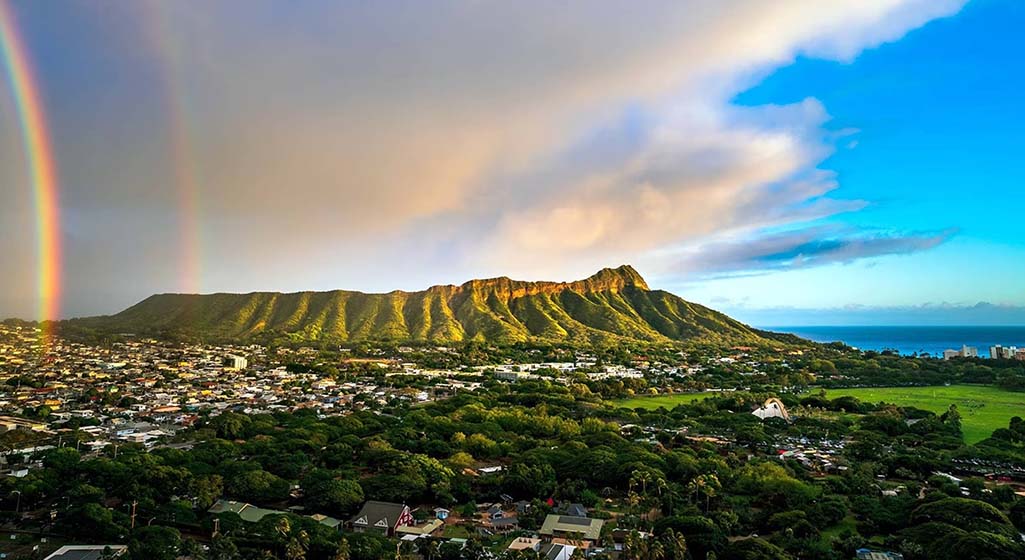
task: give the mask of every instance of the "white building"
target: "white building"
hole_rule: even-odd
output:
[[[763,406],[753,411],[752,414],[763,420],[767,418],[782,418],[788,421],[791,419],[782,402],[775,398],[770,398],[765,402]]]
[[[1015,359],[1018,350],[1015,346],[1006,347],[999,345],[990,347],[990,359]]]
[[[248,365],[248,360],[244,357],[232,354],[227,355],[224,361],[225,365],[228,369],[237,370],[244,370]]]

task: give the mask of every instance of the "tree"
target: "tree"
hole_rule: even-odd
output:
[[[661,540],[654,540],[649,544],[648,551],[648,560],[665,560],[665,548]]]
[[[179,555],[181,544],[180,534],[176,529],[155,525],[140,528],[134,532],[129,545],[129,555],[134,560],[175,560]]]
[[[426,544],[420,547],[420,551],[425,560],[438,560],[440,555],[440,547],[438,541],[434,539],[430,539]],[[334,559],[337,560],[348,560],[346,559]]]
[[[86,503],[80,507],[72,509],[69,515],[64,521],[70,534],[88,538],[107,540],[117,540],[128,530],[123,526],[115,521],[113,513],[108,509],[97,503]]]
[[[225,412],[210,420],[209,424],[215,431],[218,437],[225,439],[239,439],[245,437],[247,430],[252,425],[252,419],[245,415],[239,414],[232,412]]]
[[[232,539],[225,535],[218,535],[211,540],[209,555],[209,560],[237,560],[239,557],[239,552],[237,547]]]
[[[705,511],[707,512],[710,506],[710,502],[712,497],[716,496],[721,487],[717,476],[713,474],[702,474],[691,480],[688,484],[688,488],[694,496],[695,503],[700,495],[704,495],[705,499]]]
[[[287,516],[282,516],[277,523],[276,529],[278,534],[284,541],[284,556],[285,560],[303,560],[309,547],[310,541],[308,533],[304,530],[294,530]]]
[[[251,501],[267,503],[283,500],[288,497],[290,487],[288,482],[268,472],[261,470],[250,470],[239,474],[231,478],[226,486],[227,493],[233,497],[245,501]]]
[[[1025,500],[1018,500],[1009,508],[1009,519],[1019,531],[1025,532]]]
[[[793,557],[777,546],[758,538],[752,538],[733,543],[722,556],[722,560],[789,560]]]
[[[344,536],[339,541],[338,545],[334,554],[332,557],[332,560],[350,560],[351,555],[350,551],[350,547],[348,541]],[[433,558],[429,558],[428,560],[433,560]]]
[[[672,529],[668,529],[662,540],[666,543],[667,557],[671,560],[685,560],[687,553],[687,543],[683,533],[675,533]]]
[[[353,513],[365,499],[363,489],[355,480],[334,478],[332,473],[320,471],[307,476],[303,483],[307,503],[314,509],[336,515],[347,515]]]
[[[46,453],[43,459],[43,463],[45,467],[55,470],[57,475],[62,477],[72,475],[81,460],[80,454],[72,447],[61,447],[63,448],[53,449]]]
[[[196,499],[196,506],[201,509],[207,509],[224,493],[224,485],[223,478],[219,475],[212,475],[195,477],[192,482],[192,491],[193,495]]]

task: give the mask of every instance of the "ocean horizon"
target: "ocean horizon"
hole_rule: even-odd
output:
[[[819,343],[840,342],[859,349],[876,351],[893,350],[905,355],[929,353],[934,356],[942,356],[943,351],[949,349],[958,350],[965,346],[977,348],[980,357],[989,357],[989,348],[994,345],[1025,347],[1025,326],[767,326],[762,328],[770,331],[793,334]]]

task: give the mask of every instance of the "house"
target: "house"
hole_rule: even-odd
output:
[[[564,538],[570,538],[587,541],[596,541],[600,538],[604,520],[564,515],[548,514],[539,533],[550,540],[555,537]]]
[[[519,528],[519,524],[518,517],[514,516],[510,516],[493,519],[484,525],[495,531],[502,532],[512,531]]]
[[[500,519],[505,515],[503,510],[500,504],[494,504],[487,508],[485,515],[487,519],[492,520]]]
[[[566,514],[570,516],[579,517],[587,517],[587,511],[586,507],[581,504],[577,503],[570,503],[566,508]]]
[[[359,512],[350,521],[354,532],[375,532],[387,536],[392,536],[399,527],[413,524],[413,518],[409,507],[403,504],[378,501],[367,501]]]
[[[318,513],[308,516],[312,519],[330,528],[335,529],[340,529],[342,522],[338,519]]]
[[[235,513],[245,521],[250,522],[257,522],[269,515],[278,515],[286,513],[282,511],[260,508],[247,503],[221,499],[216,502],[208,509],[208,513],[216,514],[225,513]]]
[[[412,535],[417,537],[430,535],[445,525],[443,521],[435,518],[418,525],[411,524],[397,527],[395,531],[397,533],[405,536]]]
[[[513,551],[526,550],[538,550],[542,543],[541,539],[526,537],[518,537],[511,542],[507,548],[507,550]]]
[[[895,552],[888,552],[873,551],[865,548],[856,550],[856,558],[859,560],[903,560],[904,558],[902,554]]]
[[[123,545],[65,545],[48,556],[43,560],[97,560],[104,556],[104,551],[109,550],[109,557],[114,558],[122,556],[127,551],[127,546]]]
[[[549,543],[541,546],[538,551],[538,554],[541,559],[548,560],[569,560],[576,549],[574,546],[562,544]]]

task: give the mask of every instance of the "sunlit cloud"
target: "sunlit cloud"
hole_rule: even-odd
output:
[[[833,174],[818,168],[840,142],[850,145],[849,131],[829,131],[829,110],[813,98],[789,105],[742,108],[731,104],[733,96],[798,55],[844,60],[961,8],[962,0],[796,1],[770,3],[738,0],[729,2],[591,3],[584,5],[540,3],[290,3],[286,16],[275,2],[220,2],[203,7],[163,2],[155,9],[104,7],[118,17],[84,19],[105,28],[61,36],[77,62],[112,77],[101,92],[54,91],[49,97],[60,114],[60,163],[78,233],[69,275],[90,277],[69,295],[72,313],[111,311],[151,292],[183,290],[179,224],[194,223],[179,213],[200,212],[204,260],[200,285],[209,290],[358,288],[383,291],[483,275],[566,278],[592,272],[595,267],[631,261],[658,270],[670,269],[675,249],[855,213],[871,202],[845,197]],[[157,93],[180,96],[178,113],[163,118],[186,119],[195,209],[178,209],[170,123],[109,113],[119,100],[141,115],[159,115],[167,100],[144,101],[170,75],[176,86]],[[118,282],[132,285],[119,297],[97,291]],[[111,208],[132,212],[132,219],[112,219]],[[2,118],[2,137],[13,134]],[[129,238],[141,248],[122,247]]]

